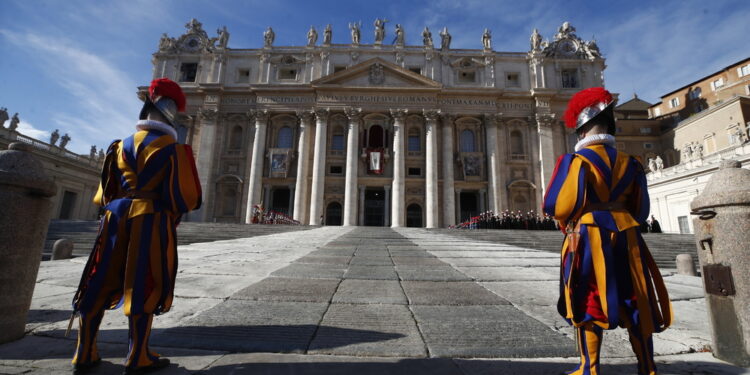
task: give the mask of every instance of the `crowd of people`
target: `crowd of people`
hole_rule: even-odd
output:
[[[275,224],[296,225],[300,225],[300,222],[294,219],[283,213],[272,210],[266,210],[260,205],[256,205],[253,207],[252,224]]]
[[[487,211],[482,213],[452,227],[462,229],[512,229],[535,230],[558,230],[559,228],[557,224],[553,218],[547,215],[541,215],[533,210],[525,213],[519,210],[515,211],[506,210],[501,212]]]

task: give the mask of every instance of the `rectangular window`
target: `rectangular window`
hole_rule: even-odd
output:
[[[417,66],[418,67],[410,67],[408,68],[410,71],[421,75],[422,73],[422,68]]]
[[[680,216],[677,218],[678,222],[679,230],[681,234],[685,234],[690,233],[690,230],[687,216]]]
[[[660,107],[655,107],[653,111],[654,115],[654,117],[656,117],[661,116],[661,112]]]
[[[333,72],[336,73],[344,70],[345,68],[346,70],[346,66],[342,65],[335,65],[334,68]]]
[[[616,134],[622,133],[623,132],[623,128],[621,127],[616,127]]]
[[[462,71],[458,73],[458,78],[459,82],[464,83],[474,83],[476,80],[476,73],[473,71]]]
[[[648,143],[648,142],[643,144],[644,149],[653,149],[653,143]]]
[[[409,167],[408,170],[408,175],[411,176],[421,176],[421,168],[415,168]]]
[[[281,68],[280,70],[279,68],[278,79],[281,80],[296,80],[297,78],[297,69],[293,68]]]
[[[180,82],[196,82],[198,63],[182,63],[180,70]]]
[[[237,83],[249,83],[250,81],[250,69],[239,69],[237,75]]]
[[[643,134],[651,134],[652,130],[650,127],[643,127],[641,128],[640,129],[640,133]]]
[[[561,71],[562,85],[563,88],[578,88],[579,86],[578,74],[576,69],[565,69]]]
[[[329,169],[329,173],[333,175],[339,175],[343,174],[343,167],[339,165],[331,165]]]
[[[421,140],[419,136],[409,136],[408,139],[408,151],[413,152],[417,152],[421,151]]]
[[[345,145],[344,144],[344,136],[342,135],[333,135],[332,137],[331,146],[331,150],[338,151],[344,150]]]
[[[507,73],[506,76],[506,86],[509,87],[520,87],[519,73]]]
[[[743,77],[747,75],[750,75],[750,64],[737,68],[737,70],[739,78],[740,77]]]
[[[679,98],[677,97],[670,99],[669,104],[670,102],[670,108],[675,108],[679,106],[680,105]]]
[[[714,80],[711,84],[712,90],[714,90],[714,91],[724,86],[724,82],[723,78],[718,78],[720,79]]]

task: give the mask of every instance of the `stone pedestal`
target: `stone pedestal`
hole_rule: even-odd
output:
[[[74,248],[74,244],[71,240],[67,239],[58,239],[53,245],[52,251],[51,260],[60,260],[69,259],[72,257],[72,253]]]
[[[48,219],[52,208],[50,197],[55,196],[56,188],[52,179],[47,176],[41,163],[28,152],[28,145],[20,143],[12,143],[7,151],[0,151],[0,229],[0,344],[18,339],[24,335],[27,316],[32,297],[48,227]]]
[[[681,275],[696,276],[696,272],[694,264],[693,257],[689,254],[678,254],[675,263],[676,263],[677,273]]]
[[[703,191],[691,204],[691,208],[697,217],[693,220],[706,297],[707,307],[712,330],[713,352],[715,357],[743,367],[750,367],[750,271],[750,207],[750,170],[742,169],[739,162],[732,160],[722,162],[719,169],[711,178]]]

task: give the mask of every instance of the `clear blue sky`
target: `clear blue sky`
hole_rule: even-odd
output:
[[[372,41],[372,22],[376,16],[389,19],[388,36],[396,22],[403,24],[408,44],[421,44],[421,29],[428,25],[434,33],[446,25],[452,31],[454,48],[480,48],[482,30],[486,27],[493,31],[493,49],[500,51],[527,51],[532,28],[538,28],[545,38],[551,38],[562,21],[570,21],[582,38],[589,39],[594,36],[607,60],[606,87],[626,100],[636,91],[643,100],[656,103],[661,95],[750,55],[750,1],[698,1],[694,0],[646,1],[448,0],[414,1],[236,1],[130,0],[126,1],[40,0],[0,1],[0,105],[20,114],[22,132],[48,141],[48,134],[56,128],[72,137],[70,149],[87,154],[91,145],[106,146],[112,139],[126,136],[133,127],[140,105],[135,95],[137,85],[146,85],[151,77],[151,55],[156,49],[160,35],[180,36],[189,18],[197,18],[212,37],[218,27],[226,25],[231,35],[229,46],[235,48],[256,48],[262,45],[262,31],[268,26],[275,28],[277,45],[302,45],[311,23],[320,29],[329,22],[334,26],[334,43],[348,41],[347,22],[362,20],[364,43]]]

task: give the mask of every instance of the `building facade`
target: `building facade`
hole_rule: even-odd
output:
[[[56,130],[49,143],[19,133],[11,121],[10,127],[6,128],[0,122],[0,150],[7,150],[10,144],[14,142],[21,142],[31,145],[31,152],[41,163],[45,171],[55,182],[57,189],[57,194],[52,198],[52,207],[50,219],[75,220],[94,220],[98,218],[99,208],[93,202],[93,198],[97,191],[99,184],[101,165],[103,154],[100,156],[92,147],[92,153],[87,156],[77,154],[70,151],[65,148],[67,134],[64,135],[61,144],[56,144],[59,137]],[[4,120],[2,114],[0,110],[0,120]]]
[[[255,205],[282,212],[305,224],[447,227],[485,210],[537,210],[558,155],[571,150],[570,134],[559,120],[571,95],[583,88],[603,85],[604,59],[594,41],[583,41],[566,21],[548,42],[534,29],[527,52],[496,52],[492,47],[492,35],[486,30],[477,49],[452,49],[446,28],[434,40],[428,28],[422,31],[423,45],[405,45],[402,26],[396,24],[394,44],[385,44],[386,32],[383,21],[376,19],[373,43],[364,44],[359,23],[351,25],[346,37],[334,37],[330,26],[320,33],[311,27],[304,46],[275,46],[273,29],[265,31],[263,47],[250,49],[229,48],[226,27],[210,38],[197,20],[190,20],[184,34],[174,39],[163,34],[153,58],[153,76],[178,80],[188,97],[188,108],[179,131],[182,140],[193,145],[204,194],[204,206],[189,219],[207,221],[250,222]]]

